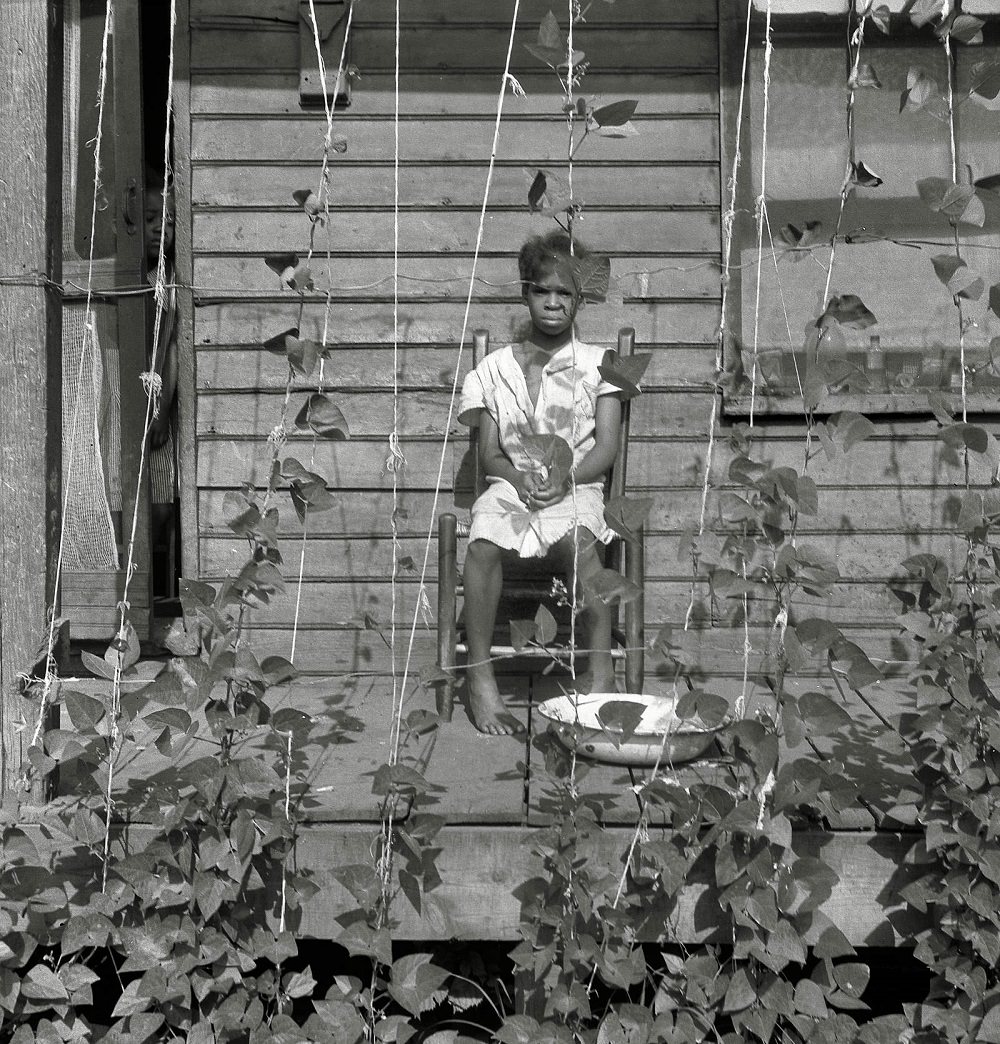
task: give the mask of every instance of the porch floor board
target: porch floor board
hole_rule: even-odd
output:
[[[498,678],[509,708],[528,728],[514,737],[486,737],[477,732],[459,701],[451,723],[409,738],[400,761],[419,770],[435,789],[420,802],[420,809],[445,817],[446,825],[439,834],[441,882],[419,915],[399,900],[399,938],[516,938],[520,907],[513,890],[540,869],[531,849],[534,830],[546,820],[539,810],[541,751],[533,742],[545,725],[533,707],[561,690],[559,678],[512,673]],[[794,846],[801,854],[821,854],[842,876],[821,909],[856,944],[887,945],[906,941],[912,931],[897,898],[907,872],[902,860],[912,841],[912,811],[896,807],[896,797],[912,783],[901,758],[902,741],[895,727],[907,706],[900,692],[873,686],[860,700],[852,692],[843,698],[834,685],[811,680],[789,683],[794,692],[825,691],[851,718],[830,736],[805,737],[794,748],[784,744],[781,756],[827,761],[833,772],[859,784],[861,801],[832,810],[823,821],[795,831]],[[374,774],[389,758],[393,695],[391,678],[358,676],[300,679],[271,694],[271,708],[294,707],[325,723],[311,749],[312,771],[297,861],[320,874],[325,886],[306,904],[298,930],[303,935],[332,938],[340,931],[336,915],[350,908],[351,900],[325,872],[336,866],[368,859],[379,821],[379,797],[371,791]],[[582,792],[615,795],[588,858],[615,871],[629,846],[639,812],[633,787],[647,770],[589,763],[580,759]],[[704,901],[708,883],[692,882],[685,892],[671,929],[679,940],[694,942],[726,936],[713,917],[714,903]],[[118,788],[166,779],[171,768],[150,741],[118,769]],[[675,769],[678,783],[711,778],[725,770],[706,759]],[[705,687],[733,702],[743,689],[738,678]],[[403,715],[433,706],[429,694],[408,699]],[[768,690],[751,687],[749,706],[767,707]],[[191,743],[184,758],[203,756],[205,748]],[[64,775],[62,793],[71,793],[72,779]],[[651,834],[665,827],[654,818],[648,828]],[[73,680],[65,684],[78,689],[94,684]],[[130,835],[137,839],[144,829],[133,824]],[[267,756],[275,758],[273,734]]]

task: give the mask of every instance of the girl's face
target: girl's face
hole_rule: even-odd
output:
[[[163,207],[163,196],[155,188],[145,192],[144,213],[144,226],[147,257],[152,261],[158,260],[160,244]],[[164,249],[168,256],[173,245],[174,233],[174,199],[172,190],[168,190],[166,211],[167,215],[165,228],[162,229]]]
[[[570,330],[580,304],[580,298],[568,264],[554,263],[541,270],[535,280],[528,285],[523,294],[533,326],[537,332],[549,338],[556,338]]]

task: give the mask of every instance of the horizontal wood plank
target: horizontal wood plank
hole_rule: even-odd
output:
[[[250,387],[264,391],[286,388],[288,365],[283,357],[251,345],[244,348],[219,348],[201,345],[197,353],[198,391],[238,390]],[[639,350],[652,356],[642,382],[645,390],[688,387],[707,388],[714,379],[714,345],[661,347],[641,344]],[[324,366],[323,383],[325,387],[375,390],[393,388],[394,379],[393,350],[383,344],[359,346],[354,350],[332,350]],[[472,352],[468,339],[459,361],[457,346],[406,346],[399,352],[398,381],[401,390],[434,388],[451,393],[457,360],[462,376],[471,368]],[[309,381],[297,374],[293,378],[292,387],[295,392],[314,390],[319,386],[319,368]],[[699,430],[707,430],[708,413],[699,420]]]
[[[628,166],[628,177],[623,179],[618,166],[590,166],[574,163],[574,198],[586,202],[614,201],[615,205],[663,206],[717,205],[719,200],[719,170],[717,162],[690,166]],[[293,192],[305,188],[317,190],[317,170],[299,165],[224,165],[196,166],[192,173],[192,204],[196,207],[287,207],[293,204]],[[488,166],[485,162],[445,165],[400,166],[400,205],[404,207],[480,207],[487,183]],[[394,197],[394,170],[391,164],[360,166],[338,158],[331,174],[330,205],[339,209],[358,206],[392,206]],[[535,174],[518,165],[496,166],[490,184],[490,206],[527,207],[528,191]]]
[[[299,322],[299,308],[290,292],[273,301],[251,300],[200,304],[195,313],[195,345],[263,343],[286,329],[298,326],[301,335],[321,342],[325,323],[329,322],[328,344],[358,345],[379,342],[392,344],[395,328],[401,344],[457,342],[462,331],[466,305],[458,301],[401,301],[395,311],[392,300],[332,301],[328,310],[320,303],[307,303]],[[614,343],[621,326],[632,326],[639,343],[714,344],[718,319],[718,306],[712,301],[609,303],[585,310],[586,339],[598,343]],[[527,316],[519,300],[502,303],[478,302],[473,306],[467,331],[485,327],[495,339],[509,343],[520,340]]]
[[[393,595],[390,583],[358,576],[372,566],[360,555],[343,559],[354,580],[331,583],[313,579],[299,587],[291,578],[288,597],[276,598],[270,606],[247,611],[248,622],[261,627],[298,625],[311,628],[343,627],[363,624],[365,613],[373,613],[387,623],[391,617]],[[866,581],[840,581],[833,586],[829,598],[822,599],[803,593],[794,600],[789,619],[792,624],[811,618],[829,620],[839,624],[890,624],[903,609],[900,600],[885,583]],[[647,626],[683,620],[691,601],[688,579],[666,581],[647,579],[644,585]],[[740,626],[743,618],[742,599],[713,595],[707,583],[698,583],[693,606],[694,619],[706,625]],[[407,626],[417,606],[419,584],[413,582],[397,583],[395,597],[397,625]],[[771,600],[749,600],[748,614],[752,624],[762,627],[775,620],[777,608]],[[324,570],[308,544],[304,566],[311,577]],[[436,580],[431,574],[425,587],[431,614],[437,611]],[[245,549],[232,555],[228,571],[234,576],[247,558]],[[504,620],[500,620],[499,631],[506,635]],[[222,577],[217,574],[206,579],[219,581]],[[533,616],[530,606],[523,615]],[[296,553],[293,568],[299,567]]]
[[[326,128],[325,119],[301,116],[269,119],[202,117],[192,121],[192,159],[267,162],[302,160],[316,161],[318,174]],[[683,118],[653,117],[633,120],[637,135],[624,138],[590,135],[579,157],[590,161],[633,162],[713,162],[718,160],[718,118],[706,115]],[[490,155],[495,127],[492,119],[414,117],[402,120],[399,125],[399,154],[401,159],[440,162],[480,160]],[[497,153],[500,158],[539,163],[564,162],[566,155],[565,123],[559,115],[548,118],[508,117],[502,121]],[[346,139],[349,161],[384,161],[394,156],[394,120],[386,118],[342,116],[337,125],[338,134]]]
[[[639,253],[709,254],[712,260],[719,252],[719,224],[716,212],[709,210],[673,211],[665,210],[593,209],[588,212],[579,238],[593,250]],[[292,251],[304,257],[309,245],[309,222],[300,212],[248,211],[203,211],[194,215],[195,240],[215,252],[264,255]],[[473,254],[481,219],[478,211],[436,210],[399,213],[398,240],[400,253]],[[391,210],[345,211],[331,215],[329,246],[319,234],[313,262],[319,270],[326,254],[351,257],[359,253],[392,255],[396,221]],[[550,226],[525,210],[490,211],[485,218],[481,250],[487,254],[515,252],[528,237],[549,231]],[[280,292],[277,276],[271,285]]]
[[[924,535],[952,531],[960,507],[961,491],[944,487],[900,488],[888,496],[873,492],[870,487],[820,486],[818,516],[799,516],[799,532],[804,538],[834,532],[845,541],[849,539],[861,543],[878,533],[888,533],[923,543]],[[365,537],[389,536],[393,504],[391,491],[368,490],[361,492],[334,490],[336,507],[310,518],[308,528],[310,539]],[[696,486],[681,486],[668,489],[644,491],[654,502],[647,523],[647,534],[678,533],[698,528],[702,490]],[[449,488],[442,491],[435,507],[433,492],[402,491],[399,501],[398,528],[400,536],[426,538],[429,531],[436,533],[436,517],[447,510],[467,518],[470,496],[456,507],[454,495]],[[225,490],[200,490],[198,512],[201,537],[230,536],[224,508]],[[275,504],[279,509],[279,535],[290,541],[301,537],[302,527],[284,492]],[[711,490],[706,517],[708,531],[721,530],[719,490]]]
[[[424,900],[420,915],[402,897],[392,908],[394,940],[519,940],[522,921],[519,886],[540,874],[542,868],[532,850],[538,831],[528,826],[446,825],[434,839],[440,850],[434,863],[442,881]],[[813,945],[826,925],[833,922],[854,946],[898,945],[911,940],[923,925],[901,901],[900,885],[909,878],[901,868],[918,835],[878,831],[830,834],[826,830],[794,833],[791,845],[800,857],[820,858],[833,869],[837,879],[805,939]],[[293,928],[297,936],[330,939],[340,931],[339,916],[357,908],[357,901],[328,871],[353,864],[369,865],[378,827],[369,823],[316,823],[302,825],[296,849],[296,865],[323,880],[325,885],[304,901]],[[732,927],[722,921],[719,902],[705,881],[693,880],[681,891],[677,909],[655,929],[663,941],[688,944],[712,942],[723,944],[732,938]],[[594,831],[580,854],[591,872],[617,874],[633,840],[633,829],[623,827]],[[36,812],[31,823],[24,817],[18,823],[41,854],[54,853],[62,843],[60,833],[46,825],[44,814]],[[128,825],[129,852],[137,852],[160,835],[160,829],[140,824]],[[508,737],[479,738],[476,749],[496,751],[502,759],[512,747]],[[119,851],[120,835],[113,840],[114,850]]]
[[[588,11],[587,24],[593,26],[624,23],[658,23],[669,24],[698,23],[713,26],[717,20],[716,6],[703,0],[671,0],[668,6],[660,0],[618,0],[613,4],[606,4]],[[299,16],[299,0],[193,0],[191,11],[193,24],[222,19],[250,28],[259,20],[297,23]],[[419,7],[404,11],[407,20],[414,20],[417,14],[422,23],[491,22],[495,24],[509,23],[514,9],[512,0],[420,0]],[[356,4],[353,20],[360,27],[375,23],[393,22],[395,15],[395,0],[365,0]],[[518,8],[520,22],[530,24],[540,21],[552,7],[552,0],[522,0]]]
[[[817,457],[811,472],[816,481],[838,486],[852,485],[894,490],[900,486],[938,484],[958,491],[963,485],[963,462],[959,455],[934,438],[916,434],[908,438],[905,429],[893,434],[889,425],[885,435],[861,443],[848,454],[831,461]],[[634,489],[697,486],[702,479],[707,445],[703,438],[678,438],[671,443],[669,453],[657,442],[634,440],[629,453],[629,485]],[[271,447],[258,440],[204,438],[199,447],[197,485],[235,488],[245,481],[259,484],[266,479]],[[388,446],[385,440],[357,440],[341,443],[319,443],[315,453],[315,470],[324,475],[331,486],[346,488],[392,488],[392,479],[383,468]],[[407,489],[434,488],[442,446],[436,441],[402,441],[407,464],[399,477],[400,486]],[[801,467],[802,445],[800,438],[768,436],[762,429],[758,444],[758,456],[776,466]],[[453,483],[467,453],[467,442],[449,444],[445,452],[444,481]],[[970,481],[981,486],[989,483],[997,462],[973,453],[970,457]],[[722,481],[733,453],[725,446],[716,444],[713,456],[712,481]],[[289,442],[287,454],[308,455],[309,440],[295,440]]]
[[[574,47],[583,51],[594,69],[611,70],[622,67],[652,71],[658,68],[699,69],[717,63],[717,32],[713,26],[674,26],[663,32],[642,32],[632,28],[583,24],[574,30]],[[407,69],[464,70],[503,69],[511,29],[494,23],[471,25],[458,22],[432,26],[410,21],[400,28],[400,67]],[[201,24],[191,36],[191,66],[193,70],[214,69],[286,70],[298,68],[300,49],[298,26],[281,23],[257,23],[252,32],[234,33],[232,25]],[[364,72],[392,70],[395,40],[394,26],[375,22],[351,34],[351,62]],[[520,23],[511,62],[512,73],[539,69],[539,60],[527,52],[523,45],[537,42],[537,27]]]
[[[328,393],[341,409],[353,435],[387,435],[396,421],[400,435],[434,435],[449,430],[455,435],[468,430],[457,418],[459,399],[455,398],[453,408],[448,391],[407,391],[395,401],[392,393],[354,392],[342,385]],[[267,393],[225,394],[199,394],[197,405],[197,429],[200,434],[243,436],[267,436],[280,413],[284,397],[281,391]],[[671,392],[649,391],[634,400],[631,415],[631,431],[634,436],[665,436],[694,433],[703,430],[711,408],[712,392]],[[306,400],[304,392],[293,400],[293,410],[298,411]]]
[[[609,296],[631,299],[691,297],[713,299],[719,298],[719,262],[706,256],[673,256],[668,258],[625,254],[611,257]],[[310,265],[316,288],[316,300],[332,286],[334,297],[347,296],[354,300],[391,295],[393,287],[393,257],[340,256],[327,259],[325,242],[320,242]],[[473,270],[472,257],[426,254],[418,258],[404,257],[399,262],[399,294],[402,299],[423,297],[467,299]],[[208,256],[197,254],[194,265],[194,285],[199,295],[261,295],[275,292],[274,274],[257,255]],[[474,297],[477,301],[494,297],[509,299],[520,292],[515,249],[506,257],[480,256],[475,267]]]
[[[887,534],[837,532],[808,534],[800,539],[799,546],[817,551],[833,561],[843,582],[834,584],[833,604],[843,604],[842,591],[865,587],[884,588],[891,579],[894,586],[906,587],[898,581],[906,575],[900,564],[914,554],[933,554],[954,564],[963,561],[966,545],[962,535],[953,532],[925,533],[916,538],[909,533]],[[310,536],[306,542],[306,576],[310,585],[347,584],[354,580],[388,581],[396,555],[411,561],[396,572],[401,585],[417,584],[427,543],[426,532],[414,537],[401,537],[396,551],[389,536],[357,538]],[[672,534],[650,534],[645,537],[647,583],[689,583],[691,565],[689,556],[679,549],[687,547],[687,538]],[[248,555],[246,542],[224,532],[215,537],[202,537],[202,574],[216,578],[239,570]],[[285,572],[288,583],[293,584],[298,567],[301,542],[284,544]],[[428,577],[437,580],[437,540],[431,538]],[[702,573],[705,596],[712,595],[720,605],[732,604],[727,595],[711,591],[703,568]],[[817,597],[804,594],[795,600],[799,606],[814,605]],[[459,541],[459,568],[465,560],[466,541]],[[319,515],[314,517],[313,525],[322,525]],[[365,584],[366,590],[375,590],[378,585]]]
[[[626,98],[639,100],[638,111],[646,115],[718,112],[718,76],[714,70],[685,73],[668,70],[658,74],[633,73],[625,69],[614,72],[588,70],[585,83],[586,93],[597,97],[598,104]],[[245,70],[194,70],[191,79],[191,110],[193,114],[228,114],[301,113],[298,72]],[[464,71],[458,74],[436,70],[400,71],[400,115],[446,115],[495,114],[498,104],[500,72]],[[558,89],[550,71],[524,70],[517,76],[526,96],[505,95],[503,111],[508,115],[551,114],[557,106]],[[349,113],[354,116],[394,114],[396,102],[394,75],[367,71],[353,85]]]
[[[371,628],[300,628],[296,641],[295,667],[307,674],[353,673],[381,675],[392,674],[388,627],[383,634]],[[695,681],[742,677],[744,666],[744,632],[742,627],[717,627],[691,630],[688,636],[690,665],[684,673]],[[916,662],[918,650],[894,628],[867,624],[853,628],[846,623],[839,625],[847,638],[860,646],[877,663],[890,671],[899,671]],[[257,655],[289,655],[293,635],[290,626],[248,629],[247,636]],[[774,668],[773,628],[752,626],[750,633],[752,651],[748,666],[752,676]],[[410,664],[409,678],[414,678],[422,665],[436,663],[436,636],[433,626],[418,621]],[[676,668],[651,653],[646,656],[646,675],[650,684],[672,683]],[[402,674],[410,633],[410,620],[398,626],[396,650],[397,673]],[[803,677],[830,677],[824,658],[818,658],[797,674]],[[523,671],[523,660],[502,658],[496,663],[497,671]],[[683,631],[683,620],[670,621],[676,637]],[[658,626],[646,632],[647,643],[656,640]]]

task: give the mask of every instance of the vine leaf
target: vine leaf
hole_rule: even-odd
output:
[[[869,11],[869,17],[872,22],[883,34],[888,35],[890,31],[890,8],[883,3]]]
[[[307,510],[320,511],[326,510],[334,505],[335,500],[326,487],[325,479],[317,473],[308,471],[296,458],[288,456],[281,463],[281,476],[289,482],[291,497],[300,521],[304,520]]]
[[[820,330],[824,330],[834,323],[851,328],[863,330],[877,323],[876,317],[865,305],[861,298],[853,294],[831,296],[823,313],[816,321],[816,325]]]
[[[609,736],[616,747],[632,738],[640,724],[644,708],[641,704],[634,701],[624,700],[613,700],[602,704],[598,711],[597,717],[601,727]]]
[[[525,45],[526,49],[543,63],[556,70],[568,65],[568,38],[561,30],[555,14],[550,10],[539,25],[537,43]],[[583,51],[574,51],[571,58],[574,67],[580,64],[585,56]]]
[[[956,221],[960,221],[982,227],[985,221],[985,209],[982,202],[976,194],[973,185],[957,184],[948,179],[937,177],[926,177],[915,182],[919,195],[932,211],[938,212]]]
[[[572,202],[567,183],[558,173],[548,169],[536,168],[523,168],[529,181],[528,198],[529,211],[549,215],[566,212]]]
[[[299,189],[292,192],[293,198],[311,220],[322,226],[325,225],[322,202],[312,189]]]
[[[544,469],[547,476],[555,485],[568,479],[573,464],[573,452],[568,443],[558,435],[546,433],[524,437],[523,446],[527,454],[540,468]]]
[[[598,368],[600,376],[608,383],[620,389],[623,399],[630,399],[640,394],[639,382],[644,374],[652,357],[651,353],[644,353],[622,356],[615,352],[609,365],[602,363]]]
[[[627,541],[635,541],[638,535],[637,531],[645,524],[654,503],[653,498],[631,498],[627,496],[619,496],[608,501],[604,509],[604,518],[607,525],[616,533]]]
[[[952,448],[959,449],[966,447],[970,450],[979,454],[987,454],[989,447],[989,434],[985,429],[979,426],[963,422],[957,422],[942,428],[940,434],[945,444]]]
[[[971,73],[970,96],[976,99],[995,100],[1000,93],[1000,63],[992,61],[981,61],[974,65]]]
[[[551,611],[545,605],[539,605],[534,620],[534,632],[537,642],[543,646],[549,644],[555,640],[557,632],[557,623]]]
[[[969,268],[965,261],[956,255],[937,255],[931,259],[935,272],[942,283],[946,286],[953,296],[977,301],[984,291],[984,281],[975,271]]]
[[[968,45],[979,45],[983,43],[983,36],[982,29],[985,24],[984,20],[971,15],[959,13],[955,15],[950,25],[944,24],[937,30],[937,35],[943,40],[947,35],[961,43]]]
[[[393,964],[391,979],[387,990],[394,1000],[415,1017],[435,1006],[444,999],[445,993],[441,988],[450,976],[449,972],[433,964],[431,953],[416,953],[401,957]]]
[[[534,620],[512,619],[509,624],[511,645],[515,652],[521,653],[534,639],[536,627]]]
[[[868,984],[870,976],[869,966],[861,963],[851,962],[834,966],[833,973],[835,982],[841,991],[851,997],[856,999],[860,998]]]
[[[993,192],[1000,193],[1000,174],[995,174],[974,180],[974,188]]]
[[[924,107],[927,103],[938,95],[939,91],[937,81],[918,67],[913,67],[908,71],[906,85],[901,94],[899,111],[917,111]],[[930,0],[939,10],[940,6],[936,0]]]
[[[299,330],[297,327],[292,327],[276,335],[265,341],[263,347],[268,351],[274,354],[285,356],[289,340],[298,338]]]
[[[821,221],[812,220],[806,222],[802,229],[791,223],[786,224],[779,229],[778,238],[787,249],[793,262],[798,262],[804,258],[808,249],[821,240],[823,225]]]
[[[583,582],[583,587],[588,597],[593,597],[608,605],[618,602],[625,604],[638,598],[642,593],[642,588],[628,579],[616,570],[604,568]]]
[[[347,421],[342,412],[325,394],[314,393],[309,396],[296,417],[295,424],[300,429],[310,429],[318,435],[325,436],[337,441],[344,441],[350,438]]]
[[[918,28],[922,27],[941,15],[942,7],[940,0],[915,0],[908,12],[911,23]]]
[[[881,89],[882,85],[876,71],[872,65],[868,63],[863,63],[858,66],[857,72],[852,72],[847,85],[852,88],[860,88]]]
[[[588,302],[599,303],[606,301],[610,281],[611,265],[610,259],[607,255],[597,254],[589,254],[583,257],[573,258],[572,269],[581,297]]]
[[[621,127],[629,123],[637,108],[639,101],[630,99],[616,102],[596,108],[590,114],[589,123],[596,128]]]
[[[528,200],[529,210],[533,212],[537,212],[542,210],[542,201],[546,198],[547,180],[546,173],[539,169],[535,174],[528,192]]]
[[[883,179],[867,167],[862,160],[851,164],[850,182],[858,186],[866,188],[877,188],[883,183]]]
[[[310,339],[300,339],[296,336],[288,336],[285,341],[285,353],[289,364],[293,370],[305,377],[310,377],[314,371],[319,358],[323,354],[323,350],[317,343]]]
[[[507,1015],[501,1026],[494,1034],[494,1039],[500,1044],[534,1044],[542,1038],[541,1025],[534,1017],[524,1014]]]
[[[266,266],[284,280],[286,273],[290,274],[300,262],[297,254],[293,252],[291,253],[279,253],[266,255],[264,259]]]

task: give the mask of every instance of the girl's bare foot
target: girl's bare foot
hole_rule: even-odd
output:
[[[469,708],[473,723],[478,730],[488,735],[511,735],[523,731],[523,726],[514,716],[507,712],[502,696],[499,692],[491,665],[483,664],[468,668],[467,681],[469,700]]]

